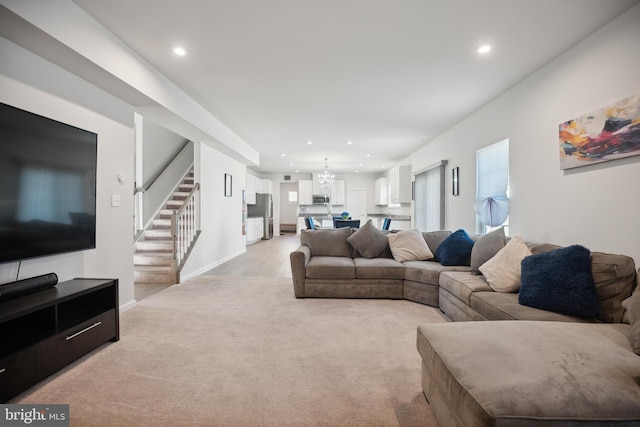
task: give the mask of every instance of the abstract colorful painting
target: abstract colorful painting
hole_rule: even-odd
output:
[[[560,163],[560,169],[568,169],[640,154],[640,94],[627,98],[609,106],[563,123],[559,125]]]

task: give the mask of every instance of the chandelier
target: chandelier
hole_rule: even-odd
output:
[[[328,171],[328,160],[329,159],[325,158],[325,170],[320,174],[319,174],[317,178],[323,195],[330,195],[332,185],[336,177]]]

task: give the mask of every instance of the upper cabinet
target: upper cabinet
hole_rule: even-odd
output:
[[[390,171],[389,178],[389,203],[394,204],[411,203],[411,165],[401,165],[395,167]]]
[[[313,202],[313,187],[312,180],[298,180],[298,201],[299,205],[311,205]]]
[[[272,180],[268,179],[261,179],[261,189],[258,193],[267,194],[273,194],[273,184]]]
[[[375,205],[380,205],[384,206],[388,205],[389,201],[388,193],[389,187],[389,179],[385,177],[382,177],[375,180],[374,187],[374,201]]]
[[[271,180],[267,179],[261,179],[258,177],[251,174],[247,173],[246,178],[246,189],[245,196],[247,205],[252,205],[256,204],[256,194],[273,194],[273,184]]]
[[[331,192],[330,200],[332,205],[345,205],[345,180],[335,180],[332,185]]]
[[[245,196],[247,205],[252,205],[256,204],[256,194],[261,191],[261,179],[251,174],[247,173],[246,178],[246,189]]]

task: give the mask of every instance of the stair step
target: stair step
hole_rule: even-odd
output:
[[[158,241],[156,240],[167,241],[165,240],[173,241],[173,237],[171,233],[171,230],[167,229],[151,229],[144,232],[144,241],[148,242],[149,241]]]
[[[170,267],[136,267],[134,270],[134,283],[150,283],[175,284],[175,275]]]
[[[179,200],[183,201],[187,199],[190,193],[188,192],[183,192],[177,191],[173,193],[173,199],[175,200]]]
[[[184,203],[184,201],[182,200],[171,200],[167,201],[166,207],[173,210],[178,210]]]
[[[163,219],[170,218],[174,211],[173,209],[162,209],[159,215],[161,219]]]
[[[163,218],[161,219],[155,219],[152,221],[153,229],[170,229],[171,227],[171,221],[172,220]]]
[[[146,241],[138,241],[135,245],[135,253],[173,253],[173,242],[155,241]]]
[[[134,254],[134,266],[155,266],[172,267],[174,262],[173,256],[172,254],[154,253],[144,253],[140,254]]]
[[[193,184],[195,181],[194,177],[185,177],[183,181],[183,183],[188,184]]]
[[[182,192],[186,192],[189,193],[194,189],[195,185],[196,184],[190,183],[192,184],[187,184],[183,183],[178,186],[178,190]]]

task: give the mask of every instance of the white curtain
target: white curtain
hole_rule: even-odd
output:
[[[422,231],[432,231],[444,229],[444,164],[438,164],[438,165],[418,174],[415,175],[414,192],[414,226]]]
[[[477,187],[475,209],[481,223],[493,227],[501,224],[505,222],[509,213],[509,200],[507,194],[509,170],[509,143],[508,139],[491,145],[483,149],[477,151],[476,155]]]

